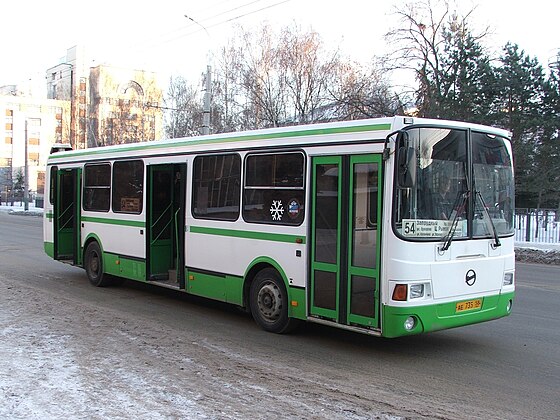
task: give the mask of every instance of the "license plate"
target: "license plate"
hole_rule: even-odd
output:
[[[472,300],[459,302],[456,305],[456,313],[461,312],[480,309],[482,305],[482,299],[476,299]]]

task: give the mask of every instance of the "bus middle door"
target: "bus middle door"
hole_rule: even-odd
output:
[[[184,230],[186,178],[186,164],[180,163],[176,164],[148,165],[148,202],[147,225],[147,270],[148,280],[163,282],[183,289],[185,285],[184,276]]]
[[[310,314],[342,324],[360,326],[370,328],[379,328],[379,269],[380,249],[379,244],[381,196],[381,155],[361,155],[345,156],[314,157],[312,165],[313,181],[310,298]]]

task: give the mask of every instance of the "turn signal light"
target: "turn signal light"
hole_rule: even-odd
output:
[[[394,289],[393,291],[392,298],[394,301],[406,301],[407,299],[407,285],[405,284],[397,284]]]

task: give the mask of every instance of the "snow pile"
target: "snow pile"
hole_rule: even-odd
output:
[[[540,249],[528,247],[529,248],[521,247],[516,247],[515,251],[515,255],[516,261],[522,262],[542,264],[560,265],[560,250],[554,249]]]

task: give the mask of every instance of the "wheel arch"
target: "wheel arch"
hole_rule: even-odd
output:
[[[96,241],[101,251],[102,255],[104,255],[104,251],[102,243],[99,237],[94,233],[90,233],[86,236],[82,249],[82,256],[83,266],[85,263],[85,253],[89,244]]]
[[[272,268],[277,271],[282,279],[288,298],[288,303],[290,300],[290,289],[288,279],[282,267],[272,258],[263,256],[264,257],[259,257],[252,261],[248,267],[244,275],[243,290],[243,307],[249,310],[249,296],[251,285],[254,279],[259,272],[267,268]]]

